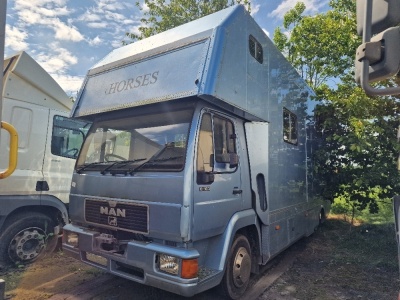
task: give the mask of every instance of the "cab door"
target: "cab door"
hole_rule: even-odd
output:
[[[193,226],[193,239],[199,239],[204,238],[222,233],[233,214],[242,209],[241,165],[240,167],[238,148],[238,139],[235,126],[237,126],[234,118],[209,110],[205,110],[202,114],[199,127],[197,142],[197,148],[195,160],[194,197]]]
[[[84,127],[87,123],[67,118],[61,111],[50,110],[49,123],[43,167],[44,180],[37,183],[36,189],[56,197],[65,203],[69,203],[69,195],[73,170],[75,163],[88,128]]]

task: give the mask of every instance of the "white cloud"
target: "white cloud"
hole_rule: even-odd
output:
[[[102,43],[104,41],[98,36],[95,37],[95,38],[88,41],[89,45],[94,46],[96,46]]]
[[[69,26],[57,19],[53,19],[51,23],[54,27],[53,28],[55,32],[55,38],[61,40],[65,40],[69,41],[78,42],[84,40],[84,38],[82,34],[75,27]]]
[[[98,6],[101,8],[106,10],[111,11],[121,10],[125,8],[118,0],[100,0],[96,2],[98,2]]]
[[[79,76],[62,75],[58,74],[51,74],[52,76],[65,92],[69,95],[76,95],[76,94],[79,90],[82,84],[84,78]]]
[[[254,18],[254,14],[255,15],[259,12],[260,8],[261,5],[259,4],[253,4],[253,1],[251,4],[251,14]]]
[[[85,24],[90,28],[100,29],[102,28],[106,28],[110,25],[106,22],[102,22],[94,23],[96,22],[93,22]]]
[[[48,52],[43,51],[34,55],[34,59],[52,76],[63,89],[67,93],[76,93],[79,89],[81,85],[83,80],[83,76],[73,76],[68,74],[69,70],[71,66],[77,64],[78,58],[66,49],[60,46],[59,42],[55,42],[48,45]]]
[[[65,74],[68,68],[72,65],[76,64],[78,61],[77,57],[67,50],[67,49],[60,47],[59,43],[55,42],[48,45],[50,52],[41,52],[37,54],[35,58],[38,63],[49,73]]]
[[[8,47],[15,51],[20,51],[25,50],[28,48],[28,44],[24,41],[27,39],[28,35],[26,32],[19,29],[15,27],[13,27],[7,24],[6,26],[6,30],[5,47]]]
[[[10,53],[23,50],[28,50],[29,54],[56,80],[65,91],[75,93],[80,87],[88,68],[100,59],[113,48],[122,46],[122,41],[125,37],[125,33],[139,23],[140,15],[139,9],[135,5],[135,1],[129,0],[92,0],[88,1],[74,0],[15,0],[9,1],[7,20],[7,25],[5,45],[5,53]],[[95,56],[91,62],[91,56]]]
[[[18,12],[18,14],[24,13],[24,12],[28,14],[32,13],[33,14],[37,14],[45,18],[50,18],[69,15],[72,12],[65,5],[65,1],[40,0],[15,0],[15,8]]]
[[[142,34],[141,33],[139,30],[139,29],[142,25],[141,23],[140,25],[132,26],[127,28],[127,32],[132,33],[138,35]]]
[[[122,42],[123,41],[118,40],[114,40],[111,42],[111,46],[114,48],[120,48],[122,45],[123,47]]]
[[[127,19],[126,18],[124,15],[118,13],[114,13],[110,11],[106,11],[104,12],[104,16],[107,20],[111,20],[115,22],[121,22]]]
[[[286,12],[295,7],[295,6],[298,1],[299,0],[285,0],[280,3],[278,7],[270,13],[267,15],[270,17],[276,17],[282,20]],[[326,5],[328,1],[326,0],[322,1],[318,0],[303,0],[302,2],[306,5],[306,9],[305,12],[308,13],[313,13],[318,12],[320,8]]]
[[[149,8],[147,4],[145,3],[143,3],[141,7],[143,12],[149,12],[150,9]]]
[[[74,11],[67,8],[64,0],[53,1],[51,0],[15,0],[15,4],[14,8],[16,11],[19,19],[18,22],[20,26],[28,28],[28,27],[36,24],[55,31],[55,39],[77,42],[84,40],[83,35],[79,32],[77,28],[72,25],[73,20],[68,19],[67,24],[58,17],[64,17],[69,15]]]
[[[101,21],[102,20],[100,16],[100,15],[97,14],[92,11],[94,10],[87,10],[84,14],[80,15],[77,19],[80,21],[91,22]]]

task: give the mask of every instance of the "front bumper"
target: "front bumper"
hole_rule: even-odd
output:
[[[69,224],[64,227],[64,235],[68,232],[72,232],[78,235],[79,247],[74,247],[68,244],[63,239],[63,249],[66,254],[75,258],[87,264],[101,269],[110,273],[133,281],[152,286],[184,296],[189,297],[212,287],[218,284],[222,278],[223,274],[221,271],[214,270],[209,271],[207,276],[203,278],[184,279],[173,275],[168,274],[159,270],[157,264],[157,256],[162,253],[184,259],[194,259],[199,257],[199,252],[195,249],[188,249],[178,248],[150,242],[132,241],[128,242],[126,250],[123,254],[114,253],[110,251],[105,251],[98,247],[96,238],[101,234],[98,232],[89,230],[72,224]],[[91,258],[93,254],[102,257],[101,262]]]

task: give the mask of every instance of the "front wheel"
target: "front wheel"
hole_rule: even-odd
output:
[[[237,299],[241,297],[244,293],[249,283],[251,270],[252,261],[251,250],[250,245],[247,238],[243,235],[236,235],[232,244],[229,255],[224,276],[221,284],[226,296],[231,299]]]
[[[56,237],[53,236],[54,226],[55,226],[53,220],[47,216],[40,213],[33,212],[16,215],[7,222],[7,226],[0,238],[0,265],[5,266],[11,263],[20,264],[28,264],[42,257],[45,253],[53,251],[56,245]]]

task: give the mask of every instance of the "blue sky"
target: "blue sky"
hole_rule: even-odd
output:
[[[38,62],[60,85],[70,96],[75,96],[80,87],[88,69],[114,49],[122,46],[122,42],[125,38],[125,32],[136,32],[141,23],[142,12],[135,6],[136,0],[8,0],[7,9],[5,50],[5,57],[10,56],[19,51],[24,50]],[[271,38],[276,27],[282,25],[283,15],[300,0],[252,0],[252,15],[259,25]],[[306,13],[312,15],[326,8],[327,0],[302,0],[307,6]]]

